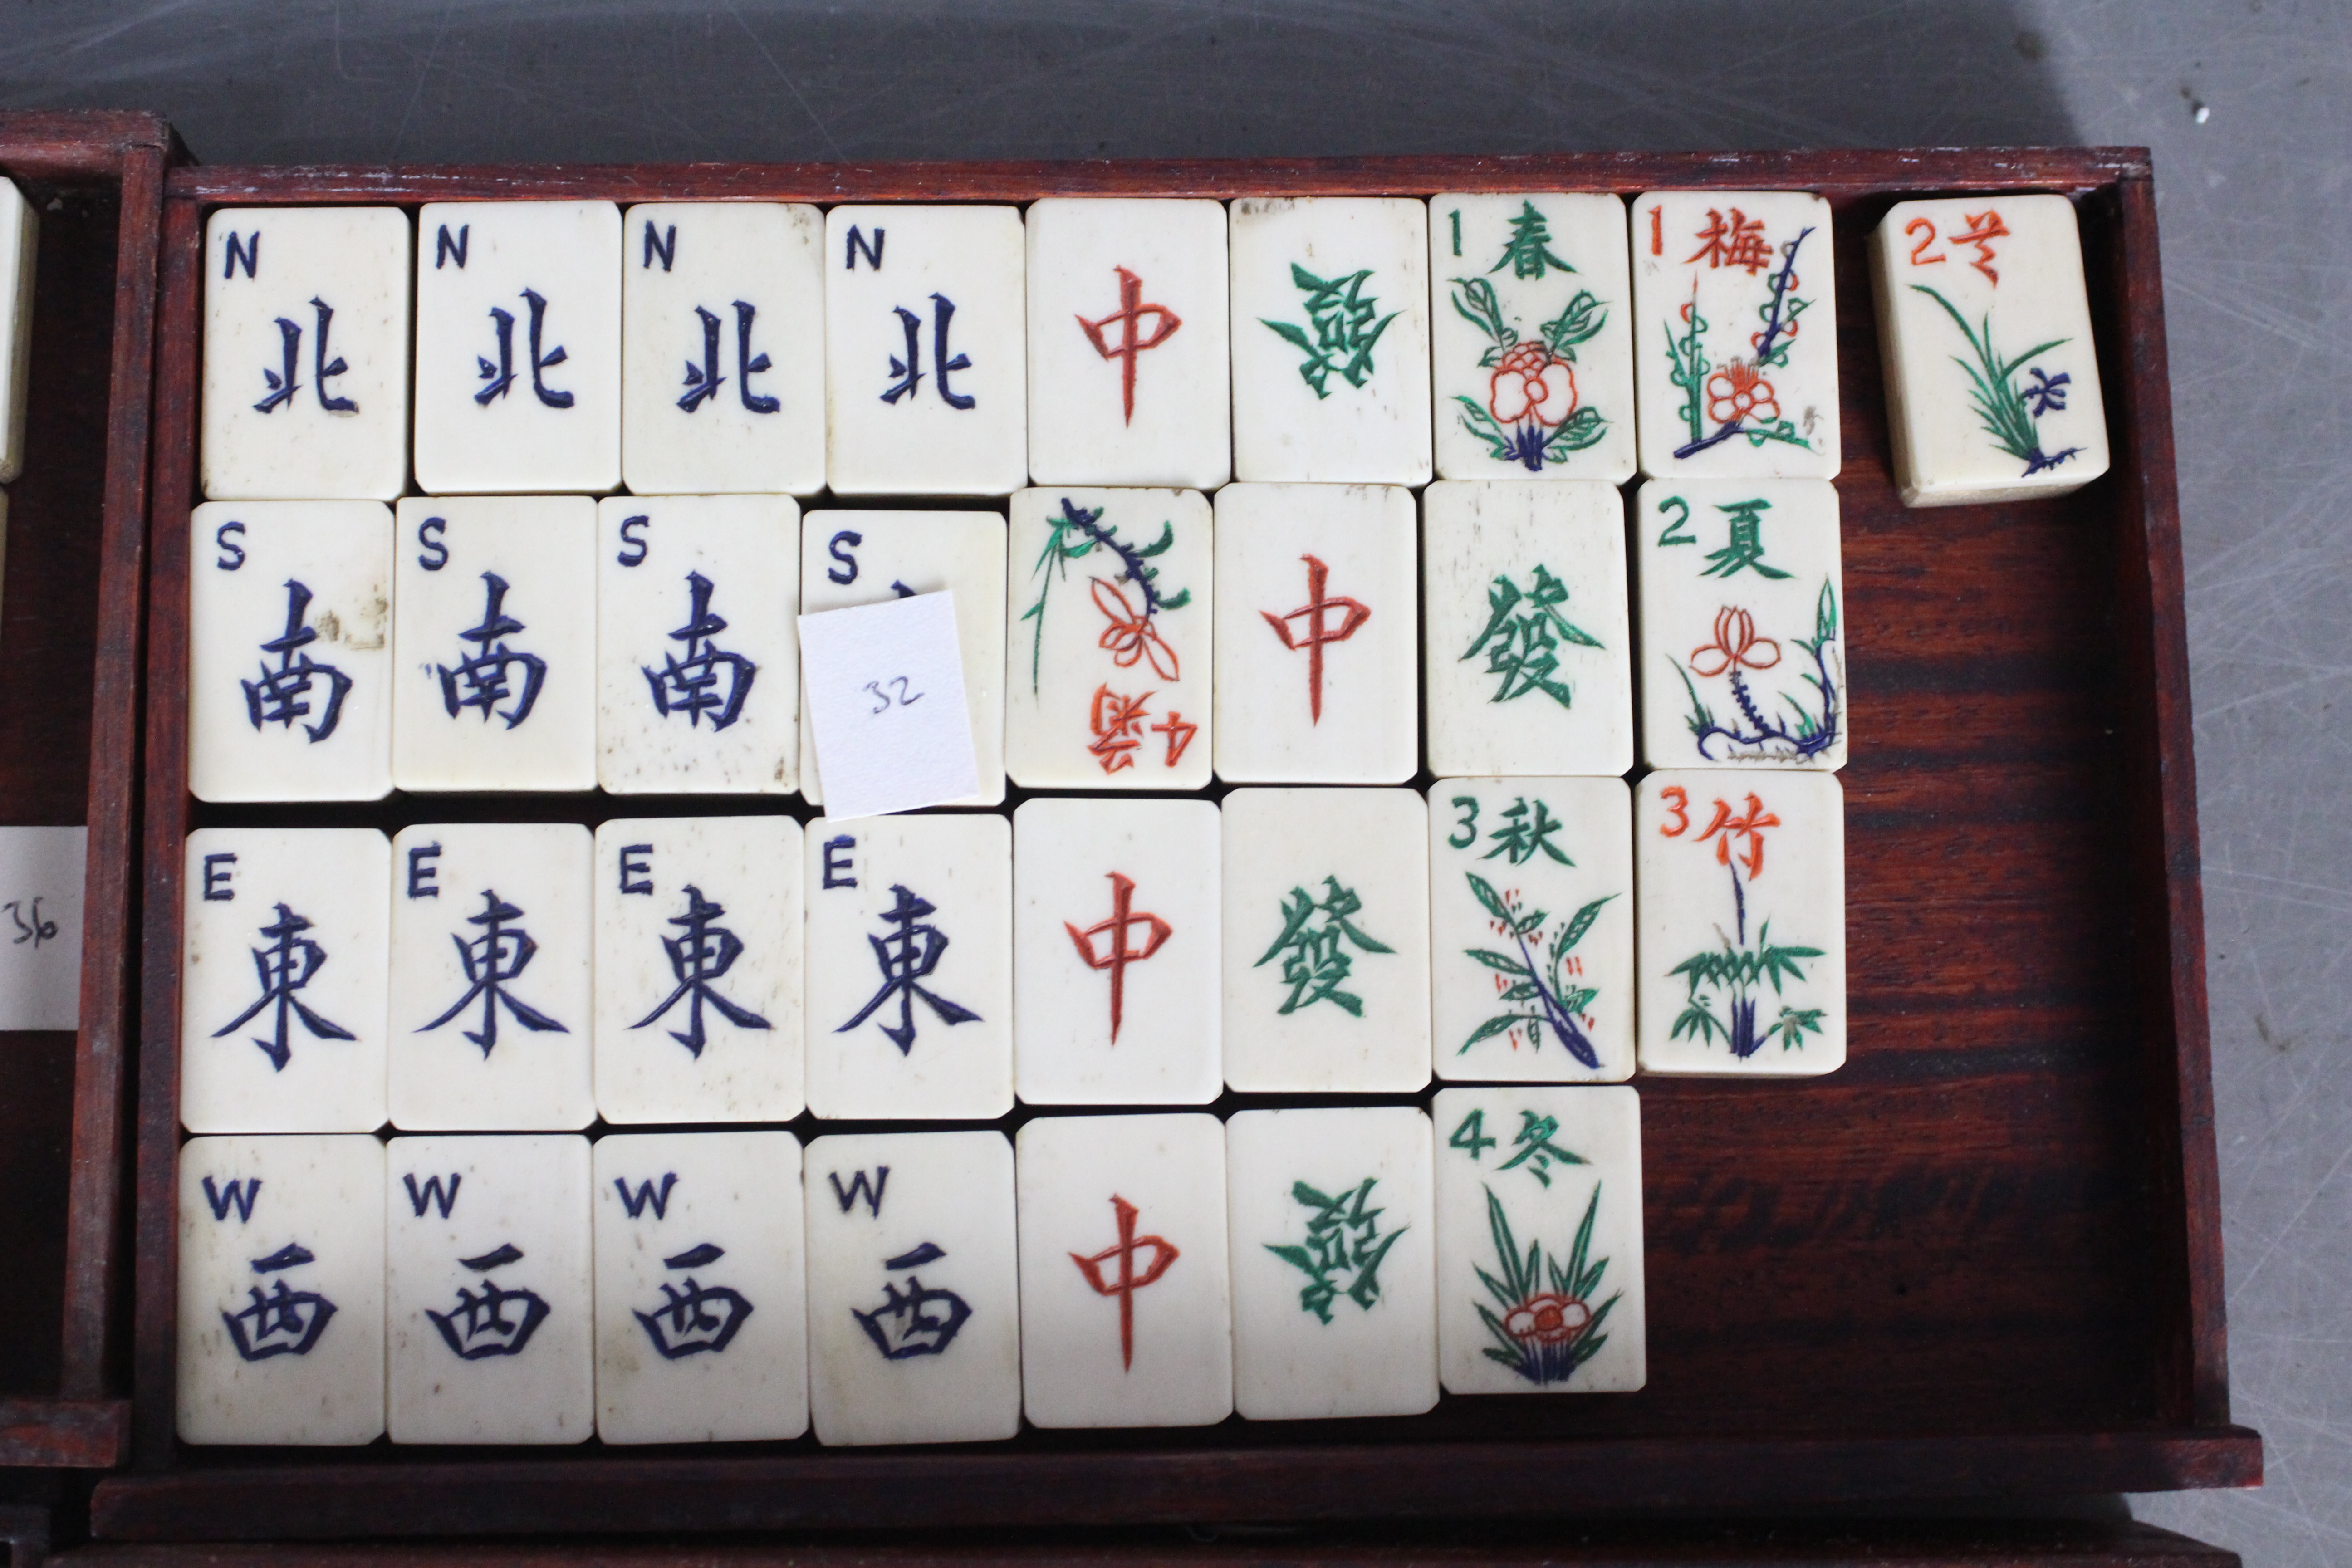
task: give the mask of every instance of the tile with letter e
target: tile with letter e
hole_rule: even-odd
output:
[[[1635,825],[1639,965],[1639,1064],[1643,1072],[1701,1076],[1808,1077],[1833,1072],[1846,1057],[1846,972],[1843,790],[1834,774],[1759,770],[1741,775],[1683,768],[1651,773],[1636,788]]]
[[[1622,497],[1609,485],[1578,482],[1546,485],[1509,481],[1440,481],[1423,493],[1424,667],[1430,767],[1438,773],[1580,773],[1622,775],[1633,763],[1633,658]]]
[[[1561,479],[1623,483],[1634,470],[1633,342],[1625,204],[1612,194],[1442,194],[1429,200],[1436,472],[1449,479]]]
[[[196,1133],[372,1131],[386,1123],[392,848],[376,829],[212,827],[191,832],[186,840],[181,1011],[180,1119]]]
[[[1023,226],[1020,210],[1009,205],[929,205],[835,206],[825,214],[824,271],[828,479],[835,495],[1006,495],[1027,482],[1027,419]]]
[[[992,805],[1003,800],[1003,696],[1006,664],[1006,526],[995,511],[819,511],[807,513],[803,522],[800,610],[806,615],[943,591],[951,592],[980,791],[955,805]],[[801,795],[813,805],[823,804],[819,762],[805,693],[801,705]]]
[[[2068,197],[2046,194],[1908,201],[1896,204],[1874,233],[1869,252],[1889,408],[1896,485],[1908,507],[1952,505],[2060,494],[2079,488],[2106,471],[2109,454],[2076,216]]]
[[[1213,1115],[1042,1116],[1024,1124],[1017,1137],[1024,1405],[1029,1422],[1043,1428],[1207,1426],[1223,1420],[1234,1411],[1232,1309],[1226,1240],[1224,1128]]]
[[[1549,1082],[1622,1081],[1634,1070],[1634,895],[1631,794],[1622,779],[1573,777],[1440,778],[1430,788],[1431,952],[1434,1069],[1441,1080]]]
[[[1013,1104],[1013,881],[1011,823],[998,815],[937,814],[812,822],[804,832],[807,1101],[815,1116],[837,1120],[991,1120],[1007,1113]]]
[[[1847,761],[1850,701],[1846,675],[1839,500],[1832,484],[1817,480],[1659,480],[1645,483],[1636,494],[1633,525],[1640,632],[1643,758],[1649,766],[1836,770]]]
[[[391,1121],[402,1129],[566,1131],[586,1127],[595,1116],[591,1077],[593,1026],[591,835],[583,826],[553,824],[417,824],[401,831],[393,844],[390,1088]]]
[[[385,1165],[383,1144],[364,1134],[194,1138],[179,1155],[177,1436],[190,1444],[359,1445],[372,1442],[385,1430],[385,1251],[382,1199]]]
[[[656,203],[630,206],[623,220],[623,470],[629,488],[642,496],[732,493],[814,494],[824,486],[823,217],[814,205],[775,203]]]
[[[1796,192],[1663,191],[1641,195],[1633,210],[1635,374],[1641,472],[1658,478],[1835,478],[1842,460],[1830,208],[1819,195]]]
[[[200,478],[205,494],[215,500],[396,500],[409,478],[411,219],[397,207],[289,207],[216,209],[207,220]]]
[[[1304,1419],[1422,1414],[1438,1402],[1431,1130],[1428,1117],[1415,1106],[1241,1111],[1226,1124],[1234,1287],[1234,1394],[1237,1410],[1249,1419]]]
[[[1235,484],[1220,490],[1215,502],[1216,602],[1214,772],[1233,783],[1397,784],[1408,780],[1419,767],[1415,508],[1410,491],[1391,487]]]
[[[596,784],[595,592],[596,506],[586,497],[407,498],[397,507],[394,619],[397,679],[393,697],[393,781],[404,791],[586,791]]]
[[[1240,1092],[1413,1092],[1430,1080],[1428,806],[1410,789],[1243,789],[1228,795],[1222,805],[1224,1081]]]
[[[1632,1392],[1646,1383],[1646,1321],[1640,1106],[1636,1090],[1625,1086],[1447,1089],[1434,1099],[1438,1373],[1446,1391],[1454,1394]]]
[[[1024,802],[1013,814],[1015,1064],[1018,1096],[1030,1104],[1204,1104],[1218,1097],[1222,1075],[1219,1021],[1221,813],[1207,801],[1038,798]]]
[[[21,472],[26,398],[29,380],[32,309],[37,247],[37,217],[32,206],[14,183],[0,176],[0,482],[13,479]]]
[[[545,1135],[403,1137],[385,1145],[387,1427],[393,1443],[567,1444],[586,1440],[594,1426],[590,1146],[583,1136]]]
[[[802,1028],[802,827],[788,816],[609,819],[595,830],[595,1096],[602,1118],[614,1123],[789,1121],[804,1108]]]
[[[1232,477],[1226,226],[1224,205],[1214,200],[1046,198],[1032,204],[1025,213],[1030,471],[1036,484],[1173,486],[1212,490]]]
[[[601,492],[616,489],[621,478],[622,226],[618,208],[608,202],[426,203],[419,213],[416,258],[414,468],[418,484],[427,494]]]
[[[607,1135],[593,1146],[597,1435],[605,1444],[791,1439],[808,1427],[802,1147],[789,1131]]]
[[[88,829],[79,826],[0,826],[0,914],[6,917],[7,940],[0,945],[0,1030],[70,1030],[79,1028],[84,895],[88,857]]]
[[[1232,203],[1230,242],[1234,477],[1240,480],[1422,485],[1432,477],[1431,395],[1427,208],[1411,198],[1245,198]]]
[[[789,794],[798,785],[799,644],[789,610],[799,598],[800,513],[789,496],[610,497],[598,503],[596,619],[598,656],[597,770],[599,785],[613,794]]]
[[[812,1418],[819,1441],[828,1446],[984,1441],[1012,1437],[1020,1428],[1022,1390],[1013,1153],[1002,1132],[981,1131],[840,1135],[816,1139],[805,1151],[810,1379]]]
[[[1211,505],[1195,490],[1066,489],[1019,491],[1011,501],[1006,618],[1011,631],[1006,677],[1005,745],[1007,773],[1024,787],[1175,791],[1207,787],[1213,748],[1211,669],[1213,555]]]
[[[380,799],[392,791],[394,527],[393,509],[374,500],[205,502],[194,509],[191,521],[188,764],[191,794],[211,802]]]

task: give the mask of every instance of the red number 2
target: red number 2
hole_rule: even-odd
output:
[[[1948,258],[1942,254],[1924,258],[1921,253],[1937,241],[1937,236],[1934,222],[1923,216],[1913,218],[1906,226],[1903,233],[1907,237],[1924,230],[1924,234],[1911,250],[1909,259],[1913,266],[1944,262]]]

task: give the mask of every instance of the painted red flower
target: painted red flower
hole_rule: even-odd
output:
[[[1694,649],[1690,657],[1691,669],[1703,678],[1711,679],[1740,667],[1759,670],[1771,668],[1780,661],[1781,648],[1777,640],[1757,636],[1751,614],[1744,609],[1726,606],[1718,611],[1714,623],[1715,642]]]
[[[1547,1292],[1534,1295],[1505,1315],[1505,1331],[1520,1342],[1546,1345],[1562,1344],[1582,1331],[1591,1323],[1591,1312],[1584,1302],[1562,1294]]]
[[[1767,421],[1779,418],[1780,413],[1770,381],[1762,377],[1755,363],[1733,360],[1709,374],[1706,383],[1709,417],[1719,425],[1738,424],[1751,416]]]
[[[1098,646],[1112,653],[1116,665],[1129,668],[1146,658],[1160,679],[1172,681],[1180,679],[1178,655],[1164,640],[1152,624],[1149,611],[1139,613],[1116,584],[1097,577],[1090,580],[1093,600],[1110,624],[1098,638]]]
[[[1573,414],[1579,403],[1571,366],[1551,355],[1541,342],[1521,342],[1506,353],[1497,364],[1490,381],[1489,412],[1505,427],[1528,421],[1547,426],[1559,426]]]

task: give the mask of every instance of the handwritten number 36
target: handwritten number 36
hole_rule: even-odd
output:
[[[901,707],[910,706],[922,699],[923,693],[908,693],[908,678],[901,676],[883,681],[866,683],[863,689],[875,699],[875,705],[869,711],[869,715],[878,715],[894,705]],[[896,687],[896,695],[887,690],[885,687]]]

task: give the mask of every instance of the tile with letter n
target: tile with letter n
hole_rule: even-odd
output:
[[[397,507],[394,612],[396,682],[393,699],[393,775],[404,791],[584,791],[595,787],[597,680],[595,673],[596,503],[585,497],[407,498]]]
[[[1230,241],[1234,477],[1240,480],[1423,485],[1433,474],[1427,208],[1412,198],[1246,198],[1232,203]]]
[[[395,1444],[569,1444],[586,1440],[594,1424],[590,1146],[583,1136],[543,1135],[396,1137],[385,1146],[387,1427]]]
[[[417,483],[427,494],[604,492],[619,486],[622,463],[622,233],[619,209],[609,202],[426,203],[419,214],[416,258],[414,464]]]
[[[22,470],[26,398],[29,381],[32,310],[37,248],[38,220],[31,204],[13,182],[0,176],[0,482],[15,479]],[[5,523],[5,497],[0,497],[0,523]]]
[[[825,216],[824,284],[828,479],[835,495],[1007,495],[1026,482],[1028,431],[1024,315],[1024,237],[1020,211],[1011,205],[893,205],[833,206]]]
[[[1916,508],[2053,496],[2077,489],[2106,471],[2109,451],[2075,211],[2067,196],[2044,194],[1908,201],[1892,206],[1872,237],[1869,253],[1885,372],[1896,484],[1905,504]]]
[[[1633,530],[1637,584],[1643,761],[1654,767],[1834,771],[1847,762],[1850,724],[1839,500],[1833,485],[1821,480],[1660,480],[1646,482],[1635,495]]]
[[[1228,795],[1222,805],[1224,1080],[1240,1092],[1414,1092],[1431,1077],[1427,805],[1411,789],[1243,789]]]
[[[402,1129],[567,1131],[586,1127],[595,1116],[592,1088],[592,838],[585,826],[558,824],[422,824],[402,830],[393,844],[390,1085],[391,1121]]]
[[[1218,1004],[1221,968],[1232,974],[1219,942],[1222,814],[1207,801],[1038,798],[1023,803],[1013,816],[1015,1068],[1018,1096],[1029,1104],[1205,1104],[1218,1097],[1223,1072]]]
[[[1633,336],[1624,201],[1613,194],[1441,194],[1429,200],[1436,471],[1445,479],[1564,479],[1623,483],[1634,470]]]
[[[595,831],[595,1095],[600,1115],[613,1123],[789,1121],[804,1108],[802,1030],[802,827],[787,816],[608,819]]]
[[[1234,1284],[1235,1406],[1245,1418],[1265,1420],[1418,1415],[1438,1402],[1431,1123],[1417,1107],[1242,1110],[1226,1124]]]
[[[596,626],[598,655],[597,771],[599,785],[613,794],[789,794],[797,787],[800,752],[798,642],[790,611],[799,598],[800,512],[789,496],[610,497],[598,503]]]
[[[980,788],[973,796],[944,805],[992,805],[1003,800],[1003,698],[1006,666],[1006,527],[1003,515],[993,511],[819,510],[807,513],[803,521],[800,610],[809,614],[945,591],[951,593]],[[801,704],[801,795],[813,805],[823,804],[821,772],[805,690]]]
[[[742,493],[813,494],[824,487],[823,216],[814,205],[771,203],[653,203],[628,207],[623,221],[623,470],[628,488],[641,495]]]
[[[373,828],[213,827],[196,830],[186,837],[182,957],[180,1120],[192,1132],[368,1132],[388,1121],[387,1084],[391,851],[386,837]]]
[[[1622,1082],[1634,1071],[1635,912],[1631,795],[1622,779],[1573,777],[1438,778],[1430,788],[1431,953],[1434,1068],[1438,1079],[1460,1081]]]
[[[191,520],[188,785],[196,798],[215,802],[381,799],[393,788],[394,522],[393,510],[378,501],[212,501],[194,508]]]
[[[179,1154],[177,1436],[189,1444],[364,1445],[385,1430],[385,1253],[383,1203],[384,1146],[365,1133],[339,1135],[199,1137],[184,1144]]]
[[[1633,656],[1622,497],[1612,487],[1590,481],[1544,484],[1507,481],[1438,481],[1423,495],[1424,668],[1429,766],[1437,773],[1624,773],[1633,763]]]
[[[808,1418],[802,1150],[792,1132],[775,1131],[607,1135],[593,1149],[597,1435],[606,1444],[792,1439],[807,1430]]]
[[[1808,192],[1654,191],[1637,197],[1633,211],[1633,339],[1641,472],[1657,478],[1835,478],[1842,459],[1831,214],[1826,201]]]
[[[1003,1133],[981,1131],[838,1135],[816,1139],[805,1151],[811,1410],[817,1438],[827,1446],[988,1441],[1012,1437],[1020,1428],[1022,1389],[1013,1152]]]
[[[1042,1116],[1023,1125],[1017,1139],[1024,1406],[1029,1422],[1042,1428],[1207,1426],[1224,1420],[1234,1410],[1233,1346],[1225,1195],[1225,1129],[1213,1115]]]
[[[1446,1089],[1433,1100],[1439,1379],[1453,1394],[1633,1392],[1646,1384],[1646,1319],[1640,1103],[1630,1086]]]
[[[1635,822],[1639,973],[1639,1066],[1644,1073],[1756,1077],[1811,1077],[1835,1071],[1846,1061],[1847,1037],[1843,790],[1833,774],[1763,771],[1738,774],[1682,768],[1652,773],[1636,788]]]
[[[1213,754],[1211,661],[1213,555],[1210,504],[1196,490],[1058,489],[1021,490],[1011,500],[1006,616],[1010,633],[1005,689],[1006,772],[1025,787],[1175,791],[1207,787]]]
[[[1011,824],[997,815],[937,814],[811,822],[804,832],[807,1101],[815,1116],[837,1120],[991,1120],[1009,1112],[1013,1103],[1013,881]]]

